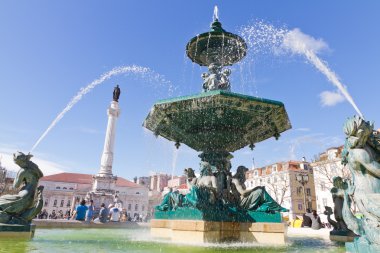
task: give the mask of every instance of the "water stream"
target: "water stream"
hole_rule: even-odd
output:
[[[329,68],[327,63],[321,59],[318,55],[320,51],[327,48],[327,44],[321,39],[316,39],[309,35],[303,33],[298,29],[290,30],[284,27],[278,27],[262,21],[258,21],[250,25],[243,26],[239,31],[240,35],[245,39],[249,49],[248,51],[250,56],[248,56],[246,61],[251,61],[257,55],[270,53],[276,55],[284,55],[289,56],[290,54],[301,55],[329,80],[329,82],[337,88],[337,92],[328,92],[328,95],[337,97],[342,96],[350,103],[359,116],[364,117],[348,91],[346,86],[341,82],[333,70]],[[327,104],[325,105],[334,105],[332,104]]]
[[[168,84],[169,88],[169,93],[173,92],[173,88],[172,83],[168,81],[161,75],[146,67],[139,66],[135,65],[125,66],[116,67],[109,71],[103,74],[97,79],[96,79],[86,86],[80,89],[78,93],[72,98],[66,106],[56,117],[48,127],[43,133],[33,146],[30,152],[33,152],[34,150],[59,121],[63,118],[65,114],[71,110],[73,106],[77,104],[83,97],[85,95],[91,91],[97,86],[114,76],[122,74],[132,74],[139,75],[148,81],[152,82],[153,81],[165,84]]]

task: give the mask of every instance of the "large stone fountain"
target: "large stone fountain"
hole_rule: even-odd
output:
[[[208,66],[209,72],[202,75],[203,81],[202,93],[159,101],[152,108],[143,125],[155,134],[174,142],[177,148],[182,143],[199,152],[200,164],[200,177],[196,177],[193,168],[185,169],[190,193],[184,196],[173,190],[165,196],[161,205],[156,208],[151,230],[153,236],[166,237],[176,241],[215,242],[230,240],[281,244],[285,243],[285,226],[282,222],[280,211],[287,211],[275,202],[262,186],[249,190],[244,187],[245,173],[248,169],[240,165],[235,174],[231,173],[231,153],[247,146],[253,149],[256,143],[272,137],[278,139],[281,133],[291,128],[283,103],[276,101],[231,92],[229,77],[231,71],[225,67],[240,61],[248,53],[245,41],[237,35],[224,31],[216,13],[210,31],[199,35],[191,39],[186,48],[187,56],[194,62],[202,66]]]

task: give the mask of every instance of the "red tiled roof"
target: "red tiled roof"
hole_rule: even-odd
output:
[[[41,178],[40,181],[47,181],[64,182],[71,183],[88,184],[92,184],[92,181],[93,175],[89,174],[71,173],[63,172],[65,173],[60,173],[47,176]],[[121,187],[144,187],[140,185],[120,177],[118,177],[116,182],[116,186]]]
[[[121,187],[145,187],[141,185],[140,185],[125,179],[120,177],[118,177],[116,182],[116,186]]]
[[[92,184],[92,175],[88,174],[73,173],[69,173],[63,172],[65,173],[60,173],[42,177],[40,180],[41,181],[49,181],[62,182],[73,183],[88,184]]]

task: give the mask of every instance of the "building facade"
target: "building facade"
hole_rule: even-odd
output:
[[[287,162],[281,162],[273,164],[260,168],[255,168],[247,172],[246,177],[246,182],[245,182],[247,189],[251,189],[257,186],[265,186],[266,190],[272,197],[275,200],[282,206],[289,209],[288,217],[290,221],[296,218],[296,216],[301,216],[305,213],[307,208],[312,209],[316,209],[316,200],[313,171],[308,163],[304,161],[289,161]]]
[[[171,176],[166,174],[160,173],[156,173],[150,176],[150,190],[155,191],[161,192],[168,186],[168,182],[171,178]]]
[[[91,191],[93,188],[94,176],[89,174],[69,173],[59,173],[41,178],[39,184],[44,186],[43,196],[44,202],[44,208],[50,215],[54,210],[57,214],[60,210],[65,214],[68,210],[73,211],[82,199],[93,199],[95,207],[95,209],[100,209],[100,204],[105,203],[106,205],[118,203],[119,207],[130,217],[134,217],[137,215],[146,216],[148,212],[148,189],[123,178],[118,177],[115,182],[114,190],[112,198],[105,194],[102,196],[92,196]]]

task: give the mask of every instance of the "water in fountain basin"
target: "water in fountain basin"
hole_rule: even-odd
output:
[[[30,152],[33,152],[34,150],[39,144],[54,127],[64,116],[68,112],[70,111],[72,107],[80,101],[84,95],[88,93],[97,86],[101,84],[105,81],[116,75],[125,74],[134,74],[139,75],[148,81],[152,82],[156,82],[165,84],[169,86],[169,93],[172,93],[174,91],[174,87],[172,86],[171,82],[167,81],[163,76],[149,69],[150,68],[134,65],[130,66],[124,66],[116,67],[109,71],[103,74],[97,79],[93,81],[85,87],[81,88],[77,94],[72,98],[66,106],[56,117],[45,131],[36,142],[33,146]]]
[[[327,64],[319,58],[317,54],[322,49],[327,46],[322,40],[317,40],[310,36],[301,32],[299,29],[290,30],[284,27],[276,27],[262,21],[258,21],[251,25],[244,26],[239,30],[240,35],[244,38],[248,46],[251,57],[254,57],[259,54],[281,54],[288,53],[301,55],[305,57],[309,63],[310,63],[327,78],[329,82],[333,84],[338,90],[338,92],[331,92],[327,95],[343,96],[352,106],[357,113],[362,117],[363,116],[353,99],[347,90],[346,86],[342,84],[336,74],[329,68]],[[245,61],[252,61],[249,56]]]
[[[321,252],[325,253],[332,252],[345,252],[344,246],[331,242],[328,238],[324,239],[319,237],[315,238],[307,235],[298,237],[292,237],[288,246],[279,247],[262,245],[255,243],[225,243],[221,244],[209,243],[198,245],[189,241],[185,244],[179,244],[157,239],[150,236],[149,230],[141,229],[85,229],[85,233],[83,229],[37,229],[36,234],[33,240],[26,241],[18,240],[0,240],[1,247],[0,252],[52,252],[52,249],[58,253],[74,252],[79,250],[79,252],[104,252],[159,253],[163,252],[168,253],[177,253],[181,252],[192,253],[215,253],[226,252],[235,253],[263,252],[267,253],[272,252]]]

